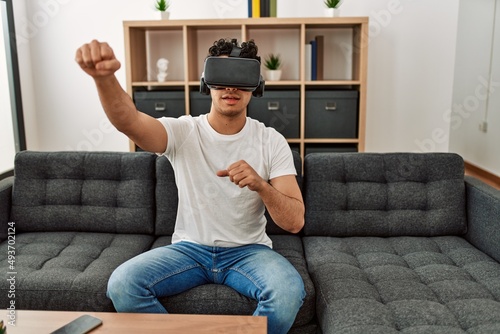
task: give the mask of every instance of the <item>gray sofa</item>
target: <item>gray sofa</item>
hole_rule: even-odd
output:
[[[296,166],[306,205],[306,225],[299,235],[286,234],[269,219],[267,229],[276,250],[285,256],[298,270],[304,280],[307,296],[290,333],[500,333],[500,192],[472,178],[464,177],[463,160],[455,154],[441,153],[414,154],[410,153],[319,153],[306,156],[303,171],[299,155],[294,153]],[[15,271],[15,298],[9,298],[10,281],[0,280],[0,307],[7,308],[14,299],[16,309],[115,311],[105,293],[108,277],[119,264],[144,251],[170,243],[177,209],[177,191],[172,168],[166,158],[147,153],[91,152],[26,152],[16,155],[14,177],[0,181],[0,266],[4,273]],[[161,301],[170,313],[251,314],[257,303],[224,286],[207,284]],[[15,247],[14,257],[8,258],[8,243]]]

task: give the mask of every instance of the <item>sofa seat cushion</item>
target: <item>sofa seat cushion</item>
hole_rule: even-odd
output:
[[[15,295],[16,309],[84,311],[114,311],[111,301],[106,297],[108,279],[112,272],[118,265],[150,248],[154,237],[143,235],[122,235],[99,233],[67,232],[33,232],[17,234],[15,241]],[[3,273],[10,272],[7,255],[8,246],[6,241],[0,244],[0,267]],[[9,282],[3,278],[0,282],[0,292],[2,296],[8,296]],[[1,308],[7,308],[9,301],[5,298],[1,298]]]
[[[192,289],[174,296],[161,298],[160,301],[170,313],[207,314],[225,314],[238,315],[253,314],[257,304],[254,300],[246,297],[238,293],[233,289],[223,285],[211,284],[207,284]],[[301,240],[298,236],[292,235],[270,235],[273,242],[273,248],[291,262],[300,274],[304,282],[306,293],[306,297],[302,306],[295,320],[294,326],[301,326],[309,323],[314,319],[315,313],[315,289],[308,273]],[[167,245],[171,243],[171,237],[164,236],[157,239],[153,245],[153,248]],[[312,326],[311,330],[316,327]]]
[[[318,321],[324,333],[394,333],[400,331],[406,333],[500,333],[500,264],[474,247],[461,237],[453,236],[438,237],[393,237],[389,238],[367,237],[304,237],[304,249],[312,279],[316,287]]]

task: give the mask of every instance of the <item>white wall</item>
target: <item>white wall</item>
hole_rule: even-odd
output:
[[[450,150],[459,153],[468,161],[495,174],[500,175],[500,36],[500,0],[482,0],[473,2],[465,1],[460,1],[460,9],[456,60],[452,111],[450,115]],[[487,121],[487,132],[481,131],[478,124]],[[488,91],[488,84],[491,80],[490,89]]]
[[[341,16],[370,16],[370,29],[367,116],[367,151],[447,151],[449,143],[449,122],[442,116],[451,105],[458,13],[458,2],[453,0],[370,0],[344,0]],[[32,68],[32,80],[21,83],[28,92],[23,98],[31,101],[34,117],[25,121],[37,130],[37,138],[28,138],[28,147],[46,150],[79,149],[127,151],[129,142],[124,136],[109,128],[101,109],[93,83],[78,67],[74,61],[74,53],[78,47],[94,38],[107,41],[112,45],[118,58],[124,60],[123,20],[146,20],[160,17],[148,2],[143,0],[115,0],[25,0],[27,11],[16,16],[19,34],[27,36]],[[173,0],[171,19],[195,18],[246,17],[247,0]],[[323,1],[278,0],[278,17],[323,16]],[[125,72],[122,68],[117,74],[119,81],[125,84]],[[35,88],[33,94],[28,94],[31,83]]]

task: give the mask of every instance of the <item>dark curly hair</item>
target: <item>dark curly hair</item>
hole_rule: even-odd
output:
[[[261,58],[257,55],[258,51],[258,48],[253,39],[246,42],[242,42],[240,46],[238,44],[237,39],[225,39],[221,38],[213,43],[213,44],[209,49],[209,56],[215,56],[230,55],[233,48],[233,46],[241,47],[241,52],[239,57],[244,58],[250,58],[255,59],[261,62]]]

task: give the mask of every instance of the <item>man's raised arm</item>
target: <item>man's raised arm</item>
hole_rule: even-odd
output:
[[[153,117],[138,111],[129,95],[123,90],[115,76],[115,72],[121,67],[120,63],[116,58],[112,49],[107,43],[100,42],[93,40],[92,42],[83,45],[77,50],[75,59],[84,72],[93,78],[97,88],[101,103],[106,114],[110,121],[118,130],[126,135],[139,146],[143,149],[148,151],[162,153],[165,151],[167,144],[167,132],[161,123]]]

